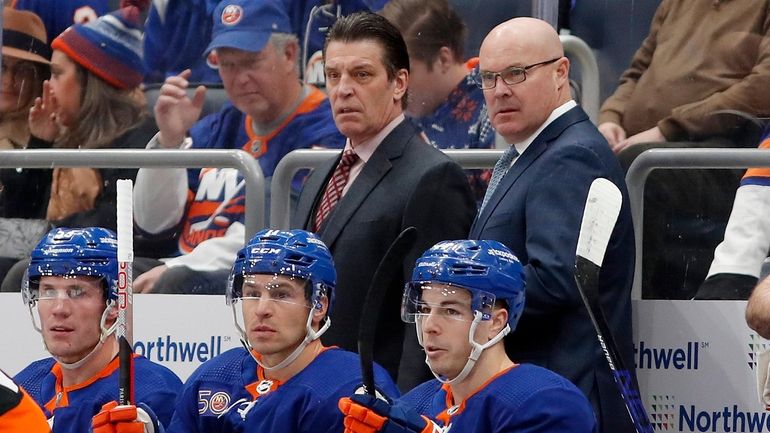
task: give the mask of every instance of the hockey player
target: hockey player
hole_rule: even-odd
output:
[[[426,351],[426,362],[436,378],[417,387],[393,404],[363,394],[341,399],[339,407],[345,414],[345,432],[448,432],[565,432],[576,433],[596,431],[596,421],[591,407],[585,396],[569,381],[546,369],[531,364],[515,364],[505,353],[502,338],[515,328],[524,306],[523,268],[517,258],[503,245],[495,241],[460,240],[442,242],[429,249],[416,263],[411,282],[406,285],[402,308],[402,320],[415,323],[420,343]]]
[[[335,347],[324,347],[319,338],[331,324],[329,317],[336,283],[336,274],[329,250],[314,234],[300,230],[283,231],[263,229],[239,253],[232,269],[226,293],[226,300],[233,310],[234,321],[245,348],[232,349],[201,365],[189,378],[179,399],[168,433],[224,432],[243,431],[287,433],[296,432],[342,432],[342,415],[336,408],[339,399],[354,392],[361,382],[359,356]],[[378,366],[375,375],[377,383],[385,393],[398,393],[386,371]]]
[[[117,241],[114,232],[101,228],[69,229],[59,228],[49,232],[31,253],[31,260],[22,288],[23,299],[30,311],[34,328],[41,333],[46,348],[53,357],[33,362],[14,378],[44,409],[54,433],[89,431],[91,420],[103,405],[118,398],[118,344],[113,333],[116,327],[117,309]],[[182,384],[178,377],[167,368],[153,363],[140,355],[134,358],[136,400],[141,403],[143,416],[155,418],[166,425],[170,420],[173,410],[173,402]]]

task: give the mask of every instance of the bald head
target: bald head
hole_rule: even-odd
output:
[[[482,75],[492,73],[502,73],[506,75],[495,75],[495,87],[484,90],[485,98],[492,123],[500,134],[510,143],[523,141],[543,124],[552,111],[571,99],[569,84],[569,60],[564,56],[562,44],[554,28],[544,21],[534,18],[523,17],[511,19],[497,26],[487,35],[481,46],[479,54],[479,65]],[[524,69],[523,81],[506,74],[512,68]],[[507,76],[510,84],[502,80]]]
[[[558,35],[553,27],[546,22],[538,19],[526,17],[512,19],[500,24],[491,30],[482,43],[479,55],[487,57],[502,51],[520,53],[529,53],[529,57],[538,61],[563,57],[563,48]]]

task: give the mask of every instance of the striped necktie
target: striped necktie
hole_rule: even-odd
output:
[[[351,148],[343,152],[341,159],[336,168],[327,185],[316,212],[313,230],[317,232],[326,218],[328,217],[334,207],[341,198],[345,185],[347,184],[352,166],[358,161],[359,157]]]
[[[511,145],[509,149],[505,152],[495,165],[492,176],[485,194],[479,213],[484,209],[489,199],[490,199],[498,185],[510,168],[512,162],[519,154],[514,145]]]

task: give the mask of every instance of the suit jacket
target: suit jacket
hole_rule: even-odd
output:
[[[374,357],[398,382],[401,389],[409,389],[429,377],[422,352],[417,344],[413,324],[405,325],[400,319],[400,306],[405,282],[410,278],[416,259],[426,250],[439,241],[465,238],[475,215],[475,202],[463,170],[440,151],[427,144],[419,135],[419,130],[406,119],[394,129],[377,148],[347,191],[324,222],[318,234],[331,250],[337,271],[337,287],[331,315],[332,325],[322,338],[325,345],[337,345],[348,350],[357,351],[356,343],[362,306],[374,271],[390,245],[403,229],[413,225],[418,229],[417,242],[403,260],[401,267],[389,287],[376,289],[387,290],[378,325]],[[327,162],[312,173],[301,193],[291,226],[311,230],[316,208],[331,174],[339,161],[339,157]],[[407,347],[402,359],[402,346]],[[405,330],[409,331],[405,345]]]
[[[546,367],[570,379],[590,398],[603,432],[618,432],[633,431],[597,339],[573,278],[577,242],[585,203],[591,182],[598,177],[608,178],[622,190],[623,202],[618,221],[612,233],[599,278],[600,301],[624,362],[634,372],[630,293],[634,268],[634,237],[624,173],[605,140],[580,107],[575,107],[548,125],[515,162],[503,179],[474,223],[469,236],[474,239],[494,239],[507,245],[525,265],[526,283],[525,309],[517,328],[506,341],[506,349],[515,362],[529,362]]]

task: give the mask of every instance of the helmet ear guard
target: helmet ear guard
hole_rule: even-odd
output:
[[[306,325],[306,335],[304,339],[289,356],[275,366],[267,366],[255,356],[254,359],[266,370],[280,369],[294,361],[309,343],[319,338],[331,325],[330,317],[336,285],[336,272],[330,252],[323,242],[314,234],[303,230],[261,230],[238,253],[229,277],[226,290],[226,302],[233,310],[233,317],[236,328],[241,335],[241,342],[253,356],[253,351],[243,327],[239,322],[236,304],[243,296],[244,275],[260,274],[300,278],[306,281],[305,294],[309,309]],[[319,310],[323,312],[318,331],[313,328],[314,318],[317,319]]]
[[[422,298],[425,290],[435,287],[463,289],[470,294],[470,312],[473,316],[468,334],[468,341],[471,347],[467,362],[458,375],[451,379],[432,372],[439,381],[449,384],[457,383],[465,379],[484,350],[498,343],[510,332],[514,330],[523,311],[525,294],[524,272],[521,263],[509,249],[497,241],[473,240],[441,241],[428,250],[417,260],[412,276],[411,282],[406,285],[402,303],[402,319],[406,322],[414,322],[417,327],[418,339],[422,345],[421,321],[419,320]],[[495,304],[499,300],[506,304],[508,315],[507,323],[495,336],[483,343],[475,342],[475,332],[479,323],[491,319]],[[433,308],[429,304],[427,310],[432,312]],[[430,366],[427,356],[426,363]]]

